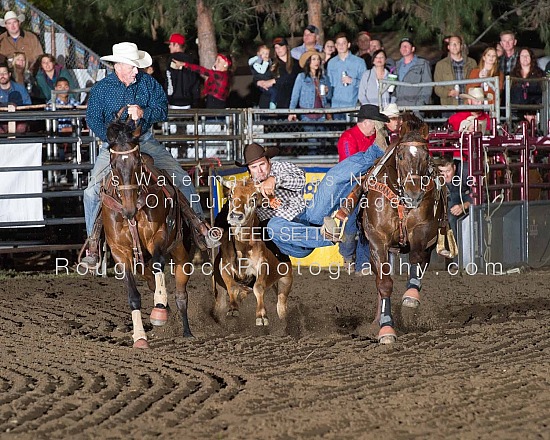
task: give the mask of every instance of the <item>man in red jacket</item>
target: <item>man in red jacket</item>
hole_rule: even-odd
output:
[[[479,131],[483,132],[491,129],[491,121],[490,116],[488,113],[478,110],[472,111],[464,111],[453,114],[448,121],[453,130],[463,132],[474,132],[474,120],[478,120],[478,127]],[[466,99],[469,105],[482,105],[487,100],[491,100],[493,95],[489,94],[485,96],[482,87],[477,87],[469,90],[469,94],[460,94],[461,98]]]
[[[339,157],[339,162],[356,153],[366,151],[370,146],[374,144],[376,137],[376,133],[374,121],[379,119],[368,119],[367,114],[377,115],[379,114],[377,106],[367,105],[362,106],[359,112],[357,125],[343,132],[339,139],[337,146]],[[369,113],[365,110],[373,108],[371,112]],[[383,121],[383,122],[387,122],[387,118]],[[375,118],[379,116],[371,116]]]

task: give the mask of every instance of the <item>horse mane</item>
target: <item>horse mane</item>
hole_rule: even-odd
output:
[[[129,143],[136,143],[137,139],[134,134],[135,127],[130,123],[125,122],[118,119],[116,119],[108,125],[107,130],[107,138],[110,145],[116,144],[123,145]]]
[[[399,143],[406,143],[411,142],[426,143],[426,139],[423,136],[419,131],[412,131],[406,133],[400,138]]]
[[[401,128],[399,134],[399,143],[405,135],[410,132],[415,132],[420,133],[422,137],[426,140],[429,132],[429,128],[427,124],[419,117],[411,111],[405,111],[402,115],[402,123]]]

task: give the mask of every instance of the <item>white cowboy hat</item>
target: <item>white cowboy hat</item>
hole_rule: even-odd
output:
[[[100,58],[103,61],[107,61],[115,63],[119,63],[128,64],[140,68],[144,68],[150,66],[152,63],[152,58],[147,52],[139,50],[138,49],[136,44],[128,42],[124,42],[113,45],[113,55],[104,56]]]
[[[20,23],[24,21],[25,19],[25,15],[23,14],[18,15],[13,11],[7,11],[3,19],[0,19],[0,25],[1,27],[5,27],[5,22],[11,19],[17,19]]]
[[[489,93],[485,96],[483,89],[480,87],[469,88],[469,93],[467,94],[460,94],[459,97],[463,99],[471,99],[480,101],[484,101],[485,99],[490,100],[494,99],[493,98],[493,94]]]
[[[399,117],[400,113],[398,107],[395,103],[389,103],[384,109],[384,110],[380,112],[390,118],[395,117]]]

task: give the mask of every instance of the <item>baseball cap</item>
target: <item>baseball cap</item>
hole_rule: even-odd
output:
[[[166,44],[173,43],[179,44],[180,45],[184,45],[186,40],[185,41],[185,37],[181,34],[177,33],[172,33],[168,41],[165,41]]]
[[[400,47],[403,42],[408,42],[412,47],[416,47],[415,46],[412,39],[408,37],[405,37],[400,40]]]
[[[287,40],[283,37],[277,37],[273,39],[272,43],[273,45],[288,46],[288,44]]]
[[[319,34],[319,30],[316,26],[309,24],[311,25],[306,26],[304,30],[304,31],[307,30],[312,33]]]

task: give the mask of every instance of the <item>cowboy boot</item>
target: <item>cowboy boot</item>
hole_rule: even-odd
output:
[[[96,238],[88,238],[86,243],[88,247],[86,251],[86,256],[80,260],[80,264],[84,266],[88,270],[92,270],[96,269],[99,263],[99,240]]]
[[[101,234],[103,227],[103,222],[100,209],[94,223],[91,235],[86,241],[83,247],[80,252],[79,257],[79,263],[86,267],[88,270],[92,270],[96,269],[100,261],[99,248],[99,238]],[[85,250],[86,254],[84,258],[81,257]]]
[[[341,242],[345,226],[348,218],[355,208],[363,192],[364,179],[363,178],[361,184],[356,184],[338,210],[333,213],[331,217],[325,217],[321,231],[324,237],[332,241]]]

